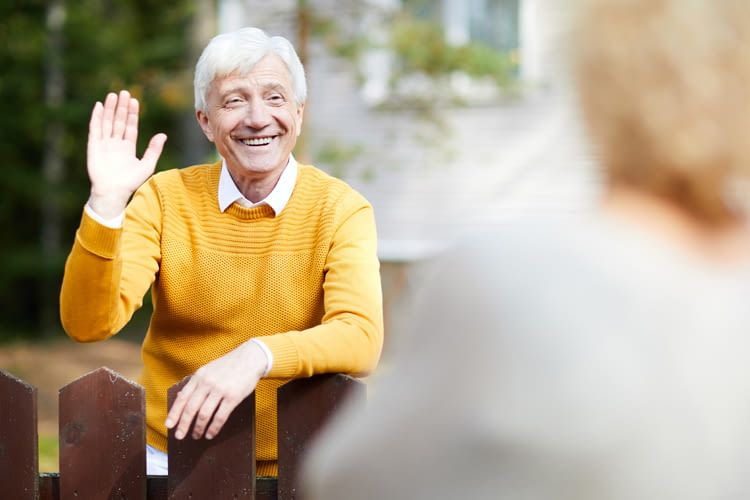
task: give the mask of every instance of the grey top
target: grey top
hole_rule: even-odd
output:
[[[416,299],[410,333],[390,363],[391,370],[372,381],[368,408],[346,412],[324,433],[306,465],[308,500],[363,499],[673,499],[750,499],[750,264],[713,264],[635,227],[600,216],[525,220],[503,226],[452,251],[437,262]]]

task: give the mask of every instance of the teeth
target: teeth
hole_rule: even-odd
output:
[[[272,141],[272,137],[264,137],[262,138],[257,138],[241,139],[241,142],[246,145],[253,146],[267,145]]]

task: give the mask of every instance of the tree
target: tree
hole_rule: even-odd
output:
[[[0,3],[0,61],[4,69],[0,82],[0,100],[6,108],[0,115],[0,155],[6,164],[0,184],[3,195],[0,204],[0,229],[5,238],[0,254],[0,338],[19,335],[34,336],[57,330],[57,298],[64,260],[73,238],[88,191],[85,167],[85,148],[89,114],[94,102],[103,98],[107,91],[129,88],[143,103],[142,136],[147,138],[157,131],[165,131],[171,137],[160,163],[160,168],[179,166],[180,137],[179,122],[188,112],[192,116],[191,66],[189,41],[185,35],[192,25],[194,3],[186,0],[164,3],[151,0],[84,0],[69,3],[64,0],[13,0]]]

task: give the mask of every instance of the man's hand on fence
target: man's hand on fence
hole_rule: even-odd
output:
[[[175,437],[180,440],[186,436],[191,424],[195,418],[192,436],[196,440],[204,436],[208,439],[215,437],[224,425],[232,411],[249,395],[254,391],[257,384],[265,371],[268,362],[265,354],[257,344],[248,341],[221,357],[199,368],[178,394],[164,424],[170,429],[176,426]]]

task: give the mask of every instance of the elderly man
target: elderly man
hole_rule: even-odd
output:
[[[298,164],[291,154],[301,130],[306,92],[304,70],[291,44],[282,37],[269,37],[256,27],[216,36],[203,51],[195,70],[195,104],[198,123],[221,157],[219,162],[152,174],[167,137],[163,133],[153,136],[141,160],[135,154],[140,103],[125,91],[110,94],[92,111],[88,143],[88,172],[92,189],[66,265],[61,295],[61,319],[67,333],[77,341],[102,341],[120,330],[140,306],[144,295],[151,286],[154,309],[142,349],[144,367],[140,380],[147,393],[148,472],[166,473],[167,428],[174,428],[177,439],[185,438],[193,422],[192,439],[214,439],[234,408],[255,389],[257,400],[257,475],[276,475],[276,389],[287,380],[327,372],[364,373],[373,369],[379,357],[383,337],[381,297],[373,209],[354,189],[311,166]],[[167,389],[187,375],[193,374],[167,415]]]

